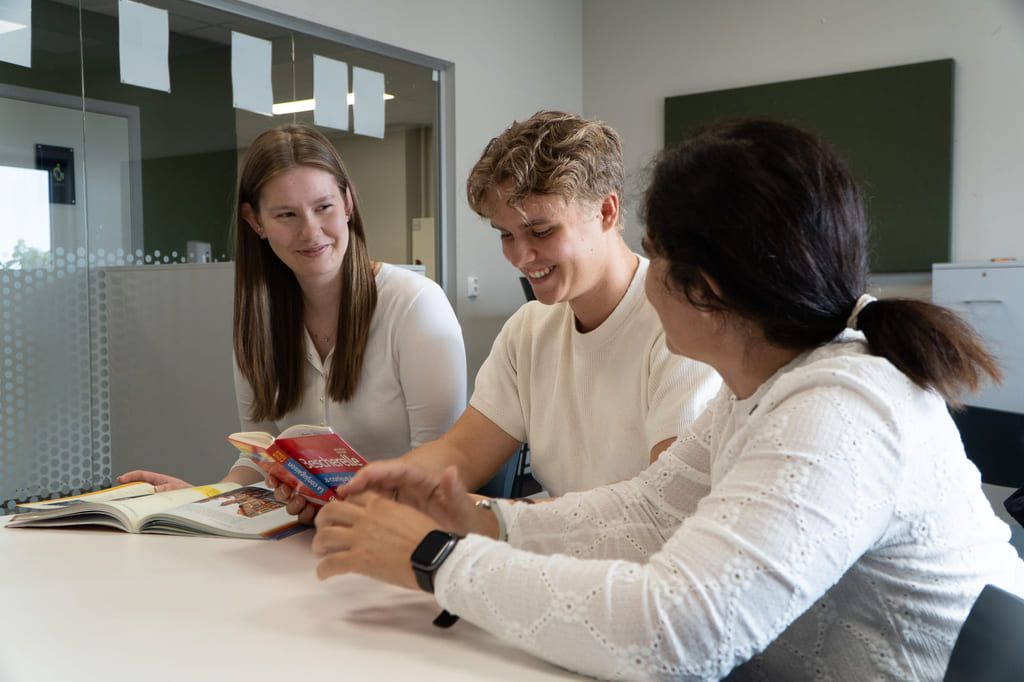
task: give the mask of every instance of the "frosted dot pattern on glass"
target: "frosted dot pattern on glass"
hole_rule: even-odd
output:
[[[13,512],[18,503],[79,493],[111,484],[111,398],[109,355],[109,317],[106,272],[107,268],[163,261],[160,256],[114,252],[87,253],[83,248],[74,253],[55,248],[50,266],[36,269],[0,269],[0,514]]]

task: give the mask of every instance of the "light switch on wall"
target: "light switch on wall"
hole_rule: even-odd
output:
[[[479,294],[479,280],[477,276],[468,276],[467,281],[467,297],[474,300]]]

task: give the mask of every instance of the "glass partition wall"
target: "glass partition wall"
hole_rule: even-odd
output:
[[[314,125],[334,142],[352,174],[362,207],[371,254],[376,260],[409,265],[446,286],[445,93],[450,64],[236,3],[155,1],[142,5],[115,0],[26,0],[2,5],[0,20],[0,435],[0,513],[10,512],[19,502],[103,487],[129,468],[150,468],[205,483],[220,477],[234,459],[223,437],[238,427],[231,380],[232,217],[237,166],[248,145],[263,130],[289,121]],[[238,35],[270,48],[269,80],[273,103],[306,109],[268,116],[240,106],[232,69],[249,66],[238,52]],[[360,126],[356,104],[328,127],[310,103],[333,94],[352,101],[361,72],[384,82],[383,125]],[[166,87],[135,84],[150,39],[124,32],[127,12],[140,9],[166,21]],[[335,81],[314,80],[314,62],[330,59]]]

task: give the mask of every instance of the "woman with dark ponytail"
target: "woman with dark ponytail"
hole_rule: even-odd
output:
[[[647,196],[647,246],[668,261],[669,274],[695,307],[732,313],[762,328],[766,342],[785,348],[804,351],[832,340],[845,327],[862,331],[872,354],[886,358],[918,386],[936,391],[953,407],[959,406],[964,390],[975,391],[985,379],[1001,380],[1000,371],[971,328],[946,308],[913,299],[877,299],[865,293],[868,270],[868,225],[857,185],[843,163],[825,143],[794,128],[765,121],[735,121],[712,126],[662,162]],[[717,291],[710,288],[707,280],[717,283]]]
[[[455,534],[442,570],[433,571],[431,585],[440,606],[546,659],[587,674],[617,679],[711,680],[721,678],[763,680],[941,680],[960,628],[980,591],[989,583],[1024,596],[1024,566],[981,489],[980,475],[965,453],[948,408],[986,380],[999,380],[999,370],[970,327],[944,308],[908,299],[876,299],[867,293],[867,223],[859,190],[846,167],[823,141],[791,126],[767,121],[734,121],[711,125],[659,159],[646,198],[647,295],[661,320],[670,351],[707,363],[720,373],[725,385],[706,410],[651,467],[632,480],[534,505],[493,500],[486,509],[474,507],[452,470],[438,479],[408,475],[398,499],[418,502],[415,510],[368,492],[327,506],[316,519],[320,577],[355,571],[412,587],[409,556],[423,535],[440,527]]]

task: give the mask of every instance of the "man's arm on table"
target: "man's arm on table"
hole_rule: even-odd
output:
[[[372,490],[382,494],[399,494],[405,482],[411,482],[418,488],[427,477],[439,480],[447,467],[454,465],[468,490],[476,490],[489,481],[522,444],[473,407],[468,407],[451,428],[437,440],[426,443],[395,459],[374,462],[361,469],[352,480],[337,489],[342,498],[366,490]],[[267,482],[275,487],[275,497],[282,502],[288,502],[288,511],[298,517],[302,523],[311,523],[316,513],[316,508],[289,488],[269,478]]]
[[[450,429],[438,439],[413,449],[396,460],[415,464],[423,469],[439,476],[450,466],[456,466],[461,479],[469,491],[476,490],[488,482],[520,447],[521,442],[512,437],[471,405]]]

